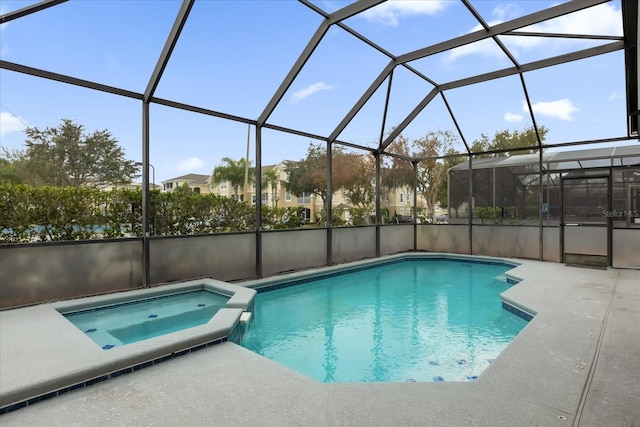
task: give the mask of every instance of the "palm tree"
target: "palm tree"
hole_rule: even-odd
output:
[[[277,170],[273,168],[263,172],[263,177],[262,175],[263,180],[262,185],[266,190],[270,184],[272,195],[271,199],[276,207],[278,201],[276,198],[277,186],[279,182],[279,178]]]
[[[234,191],[234,196],[235,200],[239,200],[239,187],[244,189],[246,161],[245,161],[244,157],[237,161],[225,156],[222,160],[223,164],[217,166],[213,169],[210,181],[214,186],[225,181],[229,182]],[[249,167],[249,182],[253,182],[254,168]]]

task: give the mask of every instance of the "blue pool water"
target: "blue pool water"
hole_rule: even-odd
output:
[[[240,345],[321,382],[388,382],[463,381],[476,379],[522,329],[527,324],[525,320],[503,309],[499,294],[509,287],[503,274],[512,267],[493,264],[424,259],[398,262],[260,293],[256,296],[254,318]]]
[[[207,323],[220,308],[224,307],[229,297],[204,290],[198,290],[169,295],[77,312],[64,314],[65,317],[105,350],[200,325]]]

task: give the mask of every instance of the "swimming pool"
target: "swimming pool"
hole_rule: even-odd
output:
[[[207,323],[225,305],[231,297],[218,294],[205,289],[198,289],[173,294],[169,294],[112,305],[103,306],[65,314],[66,318],[100,346],[104,350],[182,330]]]
[[[338,271],[328,277],[308,278],[295,282],[295,287],[285,284],[271,284],[268,291],[258,293],[255,300],[254,321],[241,342],[242,346],[319,381],[326,382],[391,382],[462,381],[475,380],[524,327],[528,321],[503,308],[500,294],[511,286],[504,274],[515,265],[496,262],[476,262],[443,258],[408,258],[377,265],[373,264],[355,271]]]

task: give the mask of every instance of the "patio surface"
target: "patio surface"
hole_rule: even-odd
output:
[[[506,299],[538,314],[475,382],[361,384],[322,384],[298,374],[230,342],[220,344],[38,403],[0,416],[1,426],[48,425],[103,425],[332,426],[632,426],[640,424],[640,270],[596,270],[533,261],[513,260],[522,264],[508,273],[525,280],[502,294]],[[0,312],[0,397],[35,382],[82,368],[84,364],[101,362],[87,346],[88,342],[63,333],[51,336],[55,326],[46,305]]]

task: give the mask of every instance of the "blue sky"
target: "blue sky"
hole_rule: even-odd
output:
[[[322,21],[322,17],[304,5],[292,0],[197,0],[154,96],[256,120]],[[9,61],[143,93],[181,3],[173,0],[70,1],[0,26],[0,58]],[[550,129],[546,142],[557,143],[625,136],[626,128],[624,60],[622,51],[524,74],[537,123]],[[10,149],[23,147],[25,126],[56,127],[64,117],[84,125],[87,131],[107,129],[117,138],[131,160],[142,160],[141,102],[0,69],[0,145]],[[328,136],[390,60],[339,27],[332,26],[267,122],[323,136]],[[151,104],[151,162],[156,170],[155,182],[189,173],[209,174],[224,156],[238,159],[245,156],[248,125]],[[405,0],[385,3],[343,22],[396,56],[480,29],[478,23],[459,1]],[[519,130],[532,125],[519,76],[513,76],[444,92],[468,142],[504,129]],[[411,62],[411,66],[439,84],[513,66],[494,42],[488,40]],[[527,31],[622,36],[620,1],[611,2],[534,26]],[[503,36],[502,40],[521,64],[611,42],[607,41]],[[432,90],[432,85],[403,68],[395,69],[386,129],[397,124]],[[387,86],[385,82],[340,136],[340,140],[370,147],[377,145]],[[263,130],[263,165],[303,158],[311,139],[270,130]],[[558,3],[554,1],[508,1],[476,0],[471,3],[490,25],[532,13]],[[456,130],[441,98],[437,96],[402,134],[414,140],[433,130]],[[6,13],[36,2],[1,0],[0,13]],[[315,5],[330,13],[350,3],[345,1],[313,1]],[[255,161],[253,128],[250,158]]]

